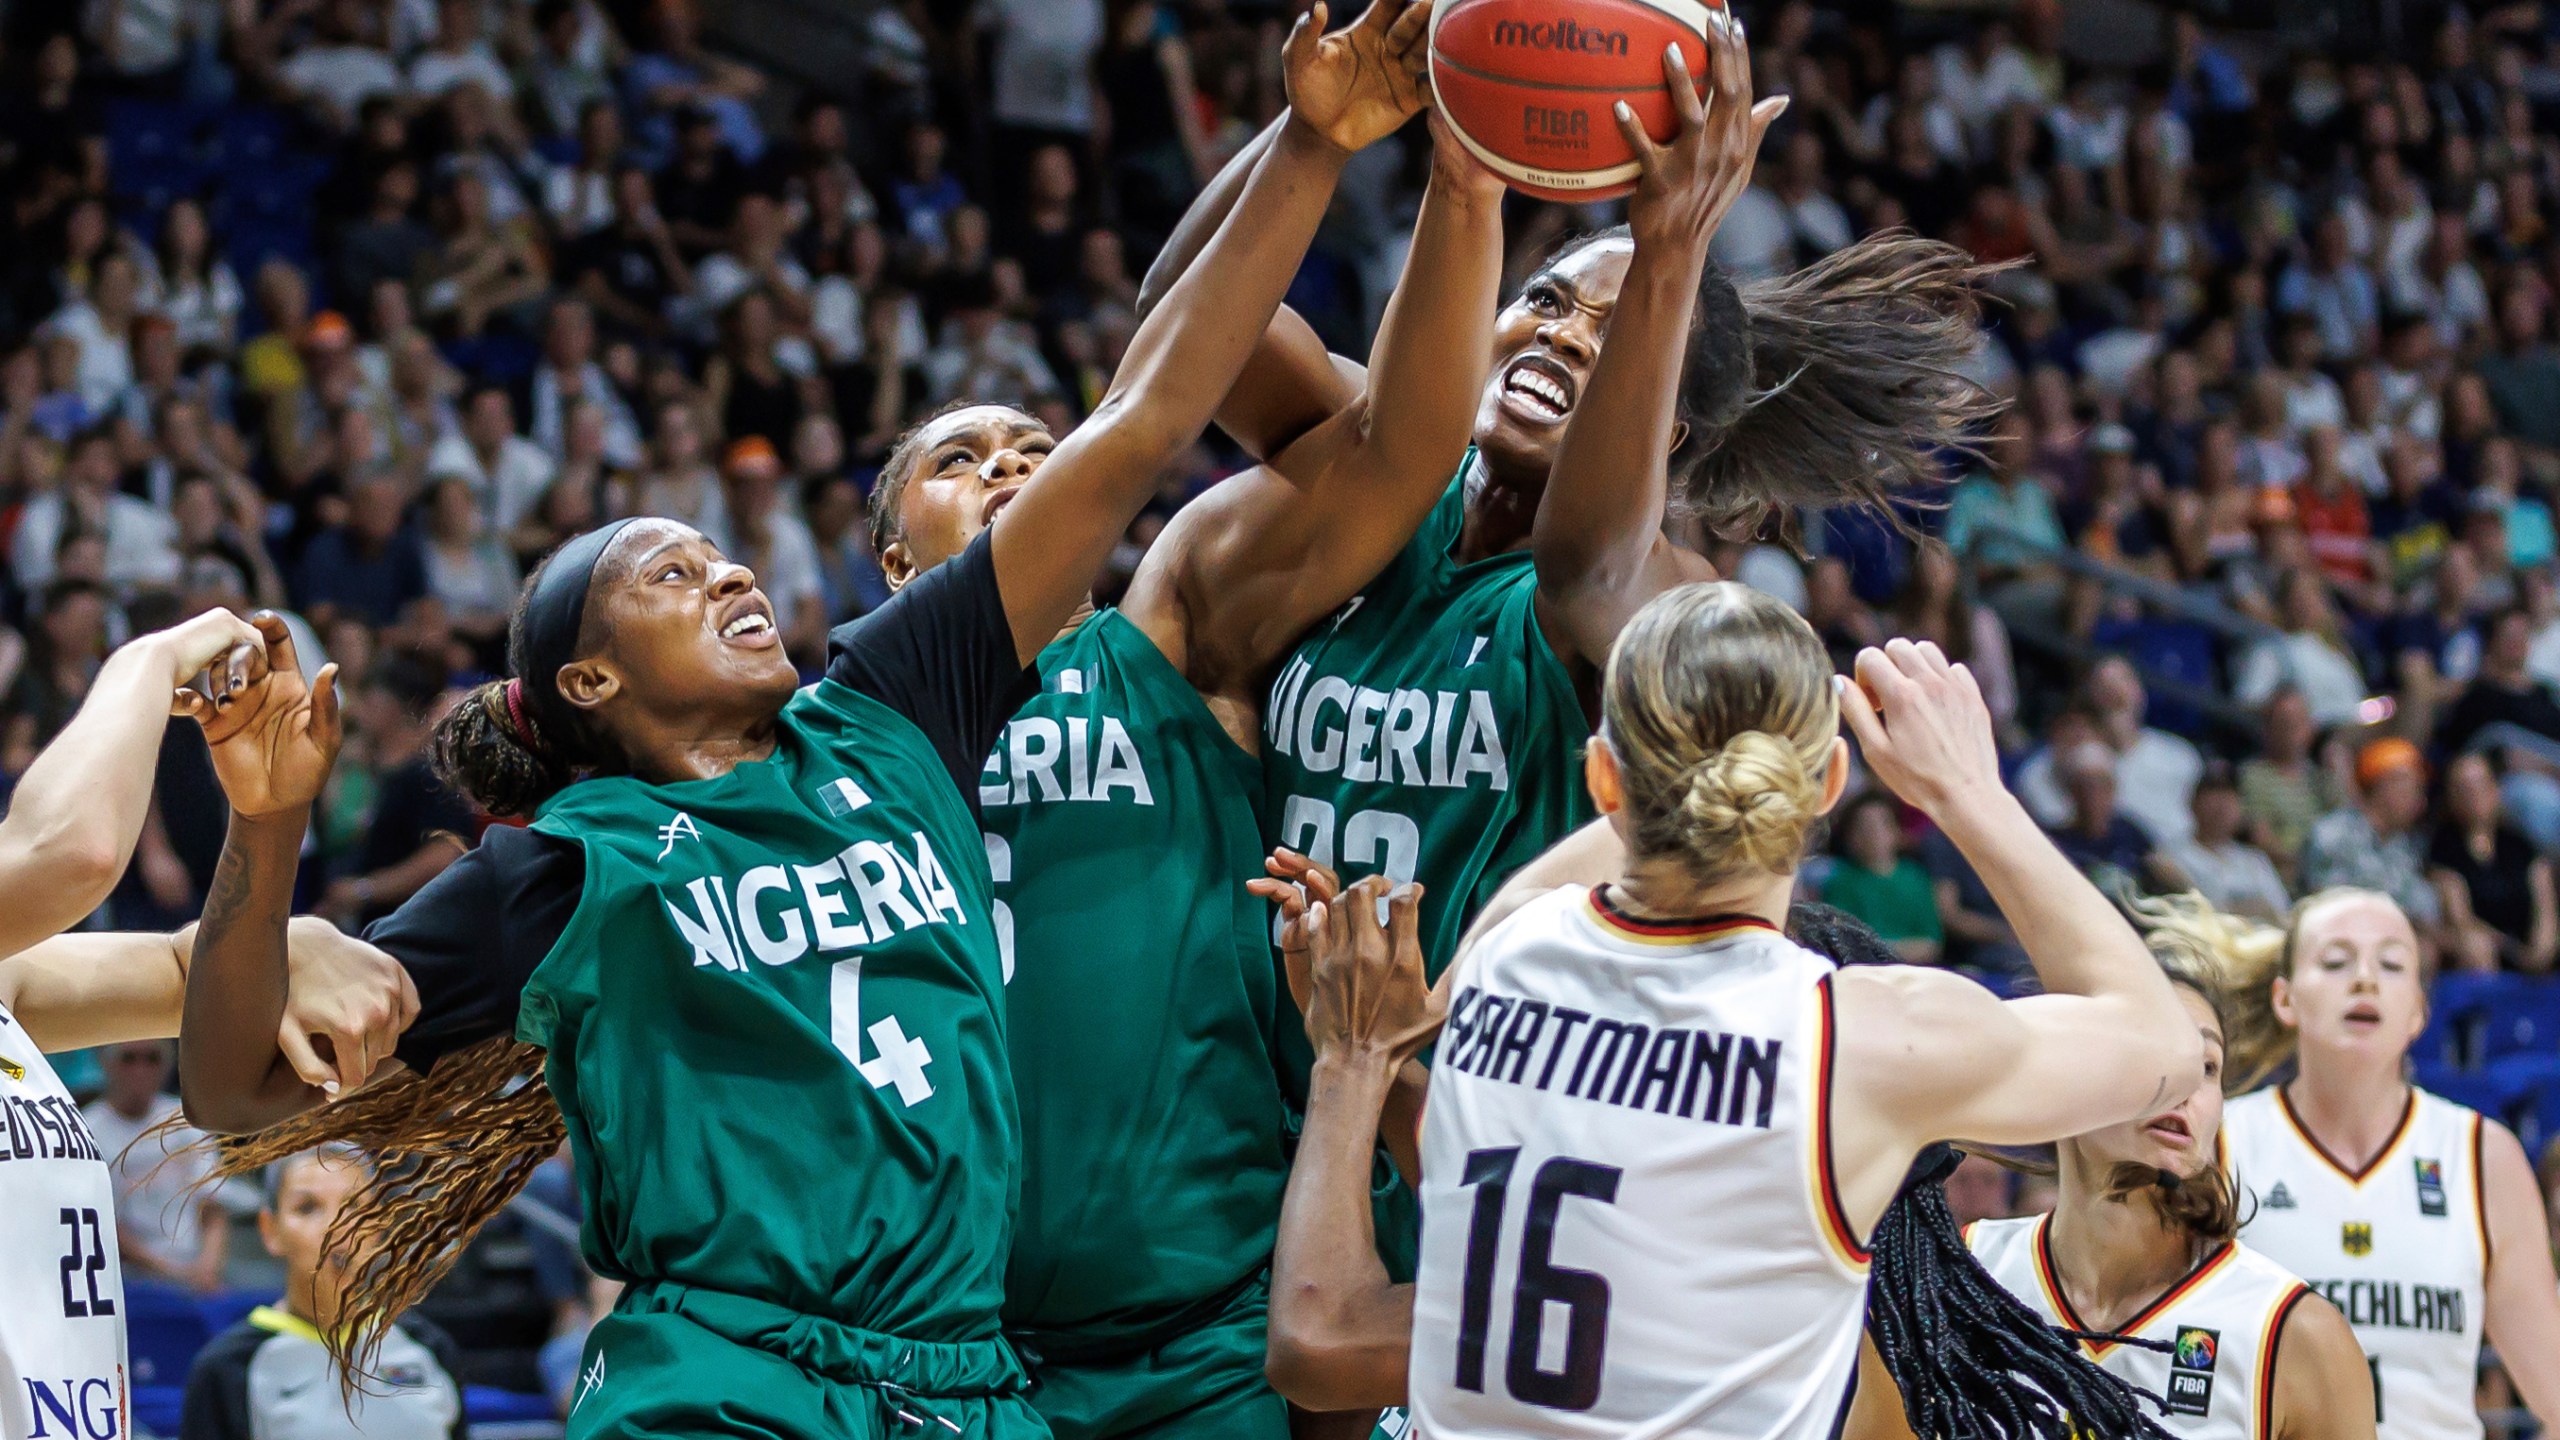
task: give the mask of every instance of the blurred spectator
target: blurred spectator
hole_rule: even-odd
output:
[[[718,475],[706,459],[701,423],[692,400],[672,400],[659,409],[648,462],[638,474],[628,506],[629,513],[669,517],[694,527],[726,551],[733,535]]]
[[[543,357],[532,378],[530,441],[555,459],[564,454],[565,417],[570,406],[582,401],[596,408],[602,428],[603,456],[613,466],[626,469],[639,463],[642,442],[631,409],[595,359],[595,322],[591,306],[574,299],[554,301],[545,323]]]
[[[471,809],[436,777],[425,753],[426,741],[443,707],[442,679],[430,665],[407,655],[384,656],[349,698],[350,728],[359,741],[372,797],[367,828],[350,858],[349,872],[331,881],[314,910],[352,929],[392,911],[458,858],[473,828]]]
[[[360,476],[347,487],[346,519],[314,536],[303,553],[294,588],[323,629],[339,615],[353,616],[376,628],[396,623],[409,605],[427,594],[425,559],[419,535],[405,520],[406,488],[397,475],[379,469]]]
[[[2548,971],[2560,949],[2560,908],[2556,908],[2551,865],[2502,814],[2498,781],[2486,755],[2465,752],[2446,763],[2441,814],[2427,852],[2428,874],[2439,896],[2450,939],[2450,956],[2463,968],[2487,972],[2505,968],[2537,973]]]
[[[425,500],[424,545],[427,591],[443,608],[448,623],[483,656],[494,658],[502,653],[508,616],[516,600],[522,577],[515,556],[502,535],[491,527],[485,506],[469,480],[456,474],[432,480]]]
[[[2094,739],[2077,745],[2055,756],[2056,773],[2070,800],[2067,820],[2048,832],[2067,858],[2111,891],[2127,885],[2145,889],[2156,847],[2150,834],[2119,811],[2115,753]]]
[[[228,1219],[215,1190],[206,1187],[215,1163],[208,1150],[192,1148],[205,1137],[184,1122],[179,1101],[169,1093],[175,1046],[163,1040],[108,1046],[100,1058],[106,1084],[101,1096],[82,1107],[82,1117],[115,1178],[119,1254],[128,1274],[203,1293],[221,1288],[228,1249]]]
[[[557,467],[544,447],[516,433],[512,398],[503,386],[485,385],[469,394],[459,429],[444,436],[426,458],[425,474],[428,479],[459,479],[470,487],[493,535],[511,531],[533,509],[554,479]],[[612,391],[599,377],[592,377],[609,396]]]
[[[2356,759],[2356,798],[2316,822],[2302,850],[2300,888],[2306,894],[2341,885],[2375,890],[2391,897],[2427,935],[2442,917],[2437,893],[2423,874],[2423,840],[2416,831],[2428,805],[2425,763],[2415,744],[2396,737],[2368,742]]]
[[[828,626],[815,542],[807,526],[781,503],[782,464],[774,445],[759,434],[749,434],[732,443],[725,458],[725,500],[733,541],[728,557],[751,568],[773,611],[772,621],[790,655],[810,674],[821,666]]]
[[[2268,853],[2283,872],[2290,874],[2314,823],[2343,801],[2329,775],[2312,753],[2318,732],[2307,700],[2300,690],[2287,686],[2272,692],[2259,712],[2261,743],[2260,753],[2242,762],[2237,773],[2238,791],[2250,841]]]
[[[2264,851],[2239,838],[2245,817],[2239,785],[2229,768],[2220,766],[2206,770],[2192,794],[2192,833],[2162,845],[2161,861],[2175,873],[2168,883],[2200,893],[2218,909],[2280,924],[2289,913],[2291,900],[2273,862]]]
[[[2280,688],[2289,688],[2303,697],[2315,725],[2326,727],[2356,723],[2369,692],[2361,669],[2351,654],[2344,625],[2318,572],[2304,567],[2283,574],[2277,614],[2281,633],[2253,642],[2240,658],[2232,694],[2243,706],[2266,705]]]
[[[1918,861],[1903,853],[1897,803],[1891,796],[1873,789],[1845,803],[1834,820],[1833,864],[1821,885],[1822,901],[1870,925],[1907,963],[1934,964],[1942,958],[1943,932],[1930,878]]]
[[[333,1256],[328,1247],[331,1228],[348,1201],[374,1177],[370,1160],[350,1148],[332,1144],[270,1165],[258,1226],[265,1249],[283,1265],[284,1291],[274,1304],[259,1307],[200,1351],[186,1382],[180,1440],[243,1440],[274,1436],[466,1437],[458,1352],[444,1333],[415,1316],[397,1318],[368,1357],[361,1382],[348,1384],[329,1352],[326,1335],[336,1327],[345,1284],[363,1257]]]
[[[53,578],[61,547],[79,535],[97,536],[104,543],[104,581],[121,589],[173,584],[178,574],[175,527],[169,513],[117,488],[118,464],[113,431],[103,427],[86,430],[71,442],[67,461],[54,484],[29,498],[19,517],[9,559],[19,585],[42,586]]]
[[[2007,630],[1996,613],[1973,598],[1968,577],[1946,545],[1928,542],[1915,547],[1902,587],[1891,603],[1891,633],[1915,640],[1935,641],[1951,661],[1966,664],[1977,680],[1995,722],[2005,730],[2014,722],[2018,707],[2017,675],[2011,660]]]

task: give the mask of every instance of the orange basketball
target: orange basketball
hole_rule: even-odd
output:
[[[1617,128],[1612,106],[1623,99],[1657,142],[1673,136],[1677,118],[1662,82],[1662,55],[1675,43],[1693,81],[1704,90],[1708,28],[1731,24],[1723,0],[1435,0],[1429,35],[1431,76],[1441,114],[1471,153],[1518,190],[1544,198],[1573,201],[1610,198],[1633,189],[1639,167]]]

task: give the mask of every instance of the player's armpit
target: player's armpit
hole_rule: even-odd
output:
[[[2289,1307],[2266,1343],[2276,1350],[2271,1440],[2372,1440],[2376,1432],[2371,1375],[2364,1354],[2347,1322],[2329,1301],[2305,1289]]]

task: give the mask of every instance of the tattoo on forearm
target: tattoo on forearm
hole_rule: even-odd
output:
[[[227,840],[220,854],[199,922],[198,943],[204,945],[218,944],[236,923],[239,912],[247,906],[255,888],[252,863],[246,852],[247,846],[234,839]]]

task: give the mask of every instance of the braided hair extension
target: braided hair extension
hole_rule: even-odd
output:
[[[2141,1440],[2169,1440],[2140,1402],[2151,1397],[2084,1357],[2076,1343],[2083,1338],[2151,1346],[2127,1337],[2081,1335],[2051,1326],[1985,1271],[1965,1242],[1946,1201],[1943,1184],[1963,1158],[1954,1147],[1939,1143],[1924,1150],[1872,1234],[1867,1330],[1897,1388],[1914,1434],[1927,1440],[2071,1440],[2075,1433]],[[1797,942],[1844,965],[1903,963],[1867,925],[1827,905],[1797,904],[1790,914],[1788,931]]]

